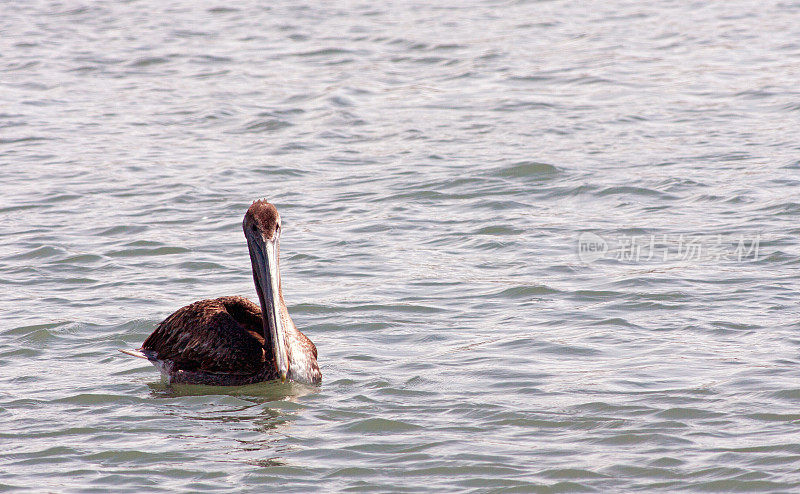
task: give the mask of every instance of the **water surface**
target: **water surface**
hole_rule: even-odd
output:
[[[800,4],[789,2],[609,2],[588,5],[563,1],[371,2],[117,2],[6,2],[0,5],[0,412],[0,490],[28,487],[51,491],[238,491],[487,492],[741,491],[790,492],[800,488],[800,370],[797,304],[800,164],[797,134],[800,112]],[[137,346],[170,311],[198,299],[237,294],[255,297],[240,219],[251,200],[267,196],[282,211],[282,285],[295,322],[318,346],[324,381],[320,388],[274,383],[231,389],[166,386],[152,367],[115,351]]]

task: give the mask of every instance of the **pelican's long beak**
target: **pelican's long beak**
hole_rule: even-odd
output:
[[[283,321],[280,309],[279,286],[278,254],[277,235],[271,240],[265,242],[258,232],[249,232],[245,230],[251,257],[254,279],[260,300],[264,325],[264,337],[270,339],[272,346],[276,368],[281,378],[282,382],[286,380],[288,372],[288,359]]]

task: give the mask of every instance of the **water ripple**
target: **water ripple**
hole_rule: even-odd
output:
[[[287,491],[468,492],[795,491],[800,454],[797,338],[798,187],[796,67],[798,6],[790,3],[661,4],[469,1],[432,4],[191,3],[142,1],[91,5],[33,3],[0,5],[0,108],[0,258],[1,312],[0,490],[257,491],[265,484]],[[147,361],[125,358],[117,349],[134,348],[174,309],[197,299],[238,294],[256,299],[240,215],[257,196],[276,202],[283,218],[282,281],[294,320],[316,343],[325,380],[321,388],[275,383],[229,389],[166,385]],[[579,237],[590,235],[608,248],[596,260],[579,255]],[[758,237],[756,258],[735,249]]]

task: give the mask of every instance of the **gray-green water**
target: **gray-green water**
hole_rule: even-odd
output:
[[[500,492],[739,491],[788,492],[800,490],[800,339],[797,307],[800,161],[800,4],[793,2],[476,2],[184,2],[67,0],[0,3],[0,284],[0,488],[29,487],[50,491],[496,491]],[[201,298],[238,294],[255,297],[240,220],[251,200],[266,195],[283,214],[282,259],[284,290],[294,321],[318,345],[324,381],[320,388],[270,384],[239,388],[174,388],[161,384],[155,368],[115,351],[138,346],[160,320],[178,307]]]

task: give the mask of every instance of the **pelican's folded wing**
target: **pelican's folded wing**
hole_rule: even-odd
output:
[[[171,361],[177,370],[198,371],[202,372],[246,374],[258,372],[263,369],[264,363],[263,339],[252,330],[246,322],[241,323],[228,312],[225,302],[234,297],[224,297],[220,299],[202,300],[181,308],[165,319],[147,339],[140,350],[158,359]]]

